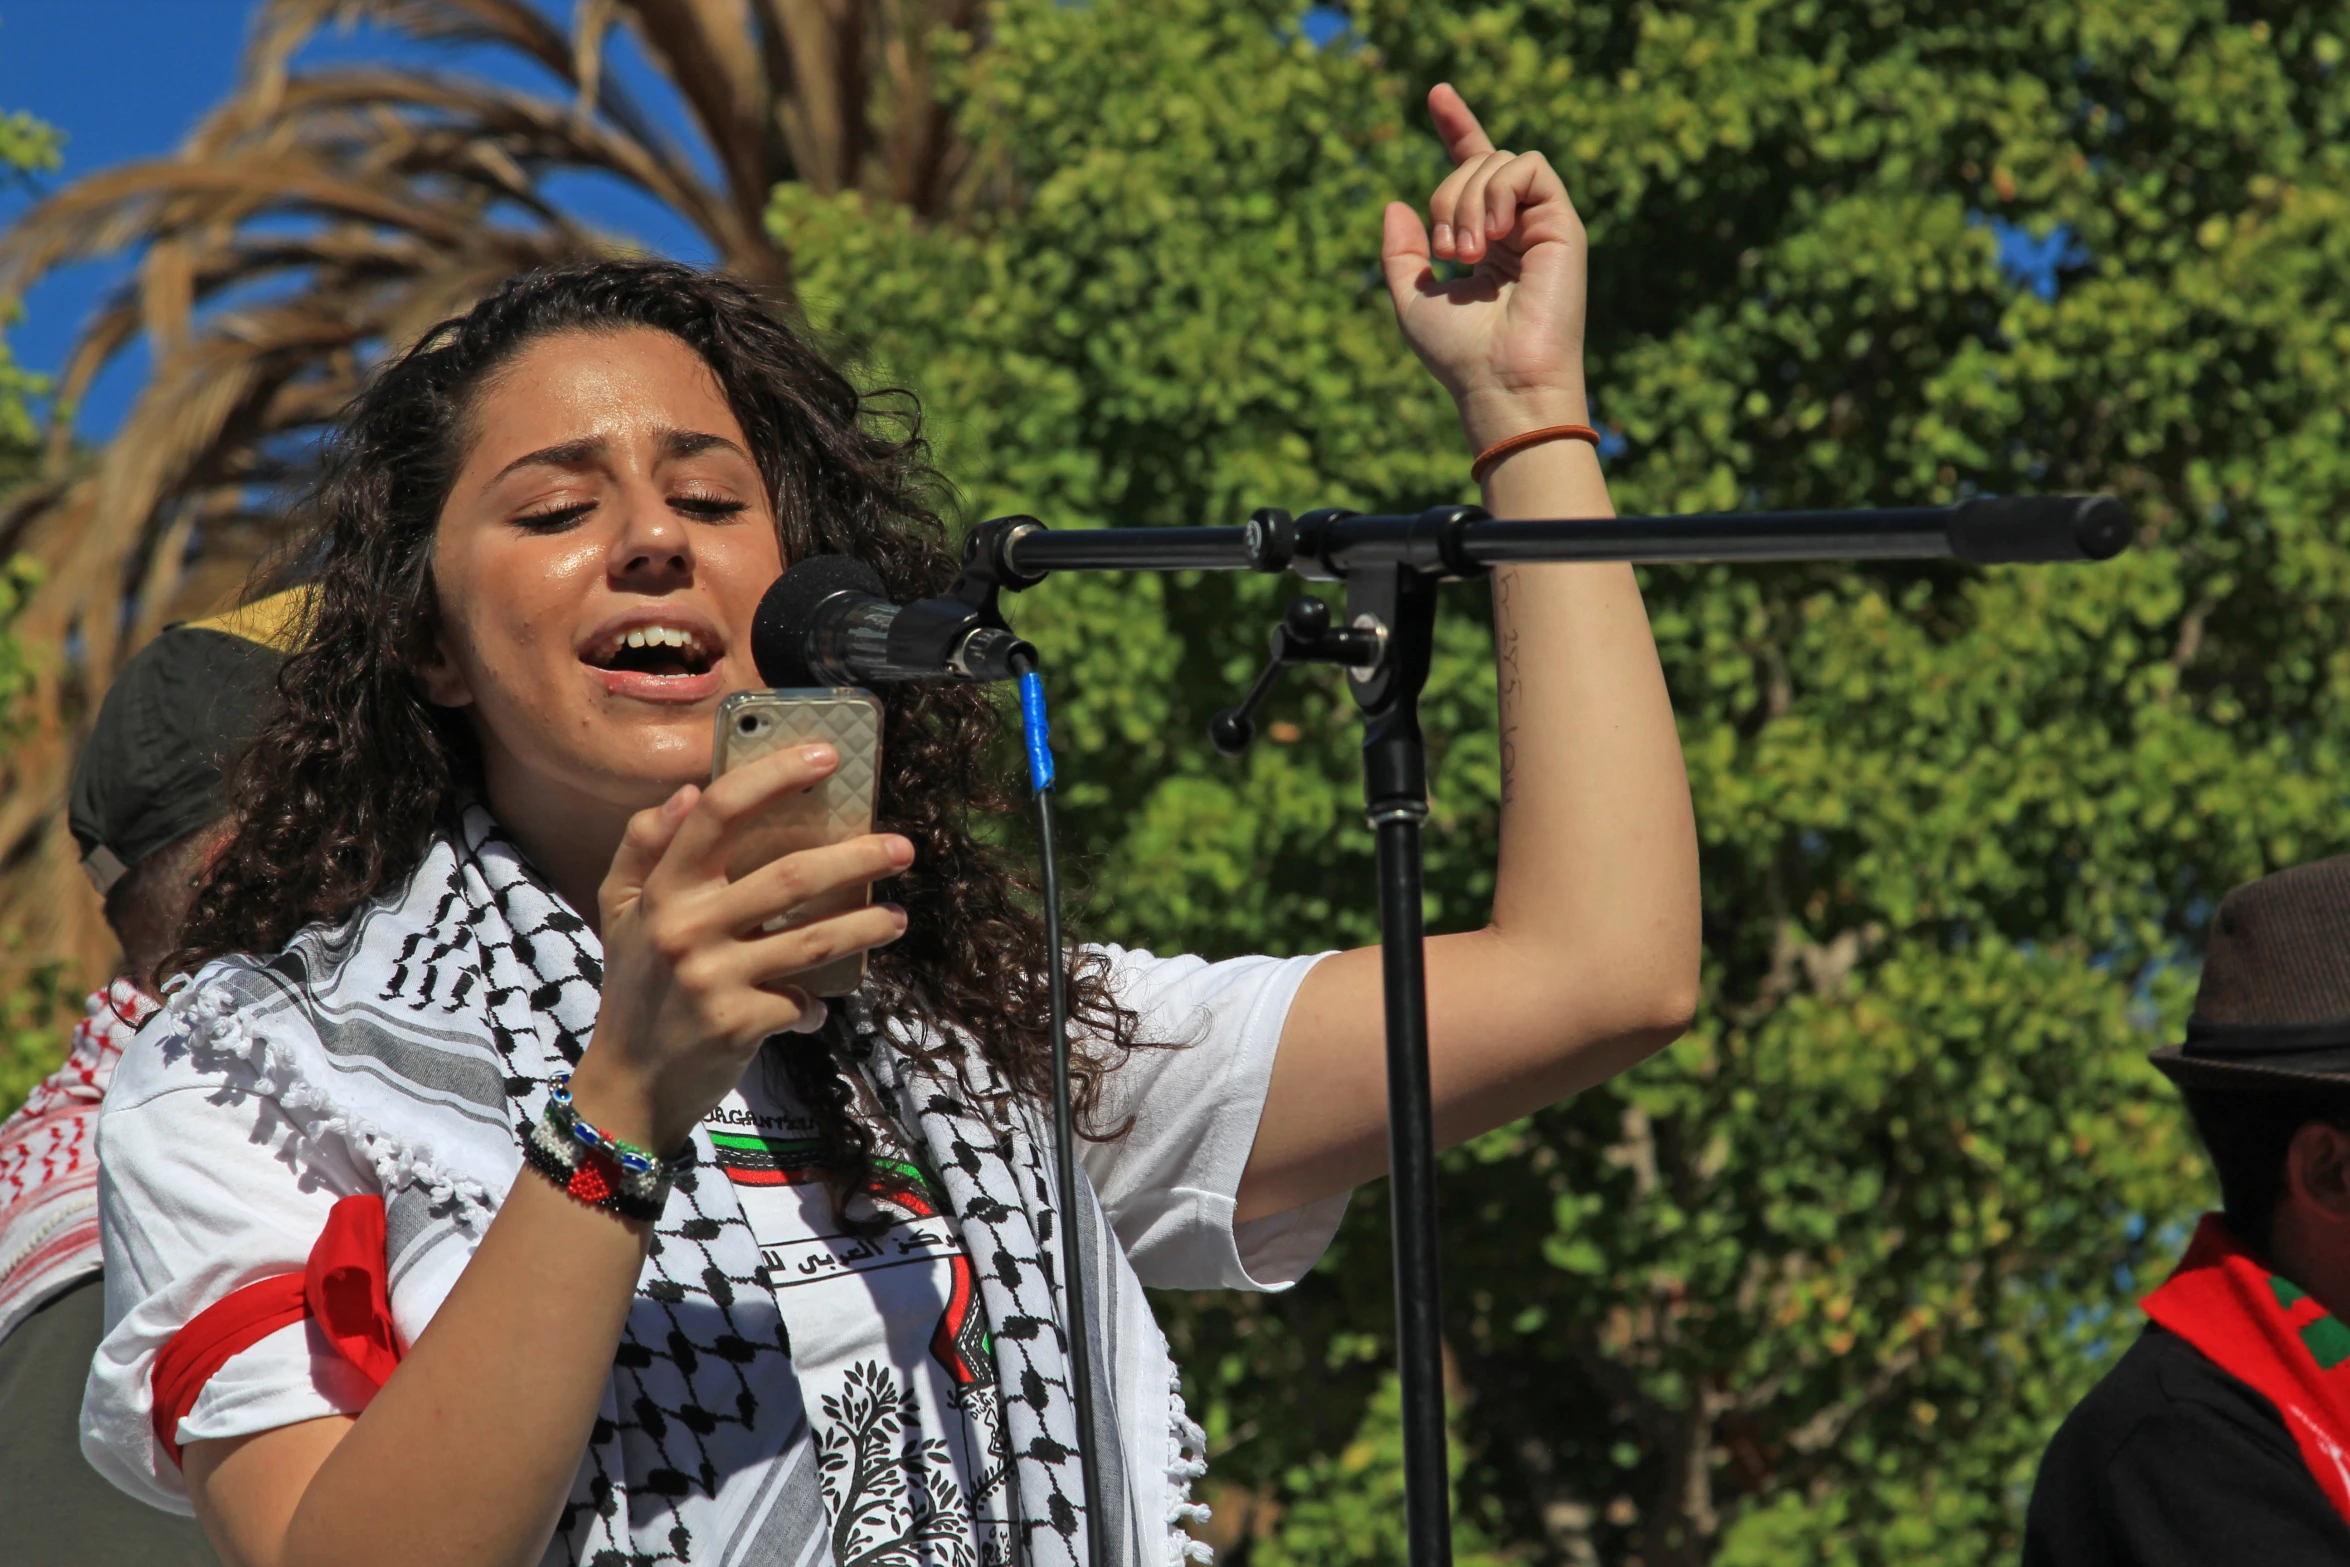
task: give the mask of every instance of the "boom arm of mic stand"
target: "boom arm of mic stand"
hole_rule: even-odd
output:
[[[2103,560],[2126,548],[2132,531],[2127,509],[2110,496],[1978,497],[1951,506],[1498,522],[1474,508],[1447,507],[1416,515],[1373,516],[1318,511],[1292,524],[1284,513],[1261,512],[1248,526],[1050,530],[1031,518],[1010,519],[992,542],[1004,586],[1026,585],[1051,572],[1075,570],[1294,570],[1309,577],[1332,581],[1358,565],[1395,564],[1442,576],[1471,576],[1495,565],[1539,561],[1677,563],[1949,558],[1976,565]]]

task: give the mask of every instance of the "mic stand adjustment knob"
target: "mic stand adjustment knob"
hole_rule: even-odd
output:
[[[1359,617],[1357,624],[1333,629],[1329,605],[1314,597],[1294,599],[1271,634],[1269,659],[1237,706],[1215,712],[1207,726],[1211,742],[1221,754],[1234,757],[1244,752],[1255,739],[1255,712],[1269,694],[1283,667],[1297,663],[1326,663],[1342,666],[1359,682],[1375,673],[1386,653],[1386,629],[1370,617]]]

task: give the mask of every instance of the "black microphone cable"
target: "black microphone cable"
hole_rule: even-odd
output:
[[[1046,705],[1036,649],[1007,630],[979,623],[974,604],[952,599],[921,600],[903,607],[889,602],[877,572],[852,556],[816,556],[792,566],[762,598],[754,622],[751,651],[762,679],[774,687],[886,684],[909,680],[1018,681],[1026,755],[1036,812],[1046,944],[1056,1181],[1069,1380],[1087,1523],[1088,1561],[1099,1561],[1098,1531],[1108,1526],[1096,1464],[1090,1290],[1083,1262],[1071,1084],[1067,982],[1054,816],[1055,778]]]
[[[1088,1288],[1082,1263],[1070,1067],[1066,959],[1064,955],[1054,816],[1055,775],[1043,685],[1033,654],[1023,653],[1018,681],[1025,743],[1038,829],[1041,890],[1046,933],[1056,1181],[1060,1216],[1060,1244],[1069,1320],[1066,1328],[1072,1398],[1076,1411],[1077,1444],[1086,1513],[1088,1561],[1099,1561],[1098,1532],[1107,1525],[1093,1449],[1095,1437]]]

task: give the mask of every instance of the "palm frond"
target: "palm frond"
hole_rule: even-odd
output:
[[[61,368],[45,473],[0,505],[0,551],[28,555],[45,573],[19,622],[39,660],[26,737],[0,758],[0,938],[94,976],[113,950],[62,823],[64,788],[89,717],[115,668],[164,624],[225,608],[288,537],[287,501],[307,480],[314,441],[375,363],[523,268],[630,248],[568,210],[549,182],[585,172],[637,190],[698,232],[721,264],[788,298],[789,257],[762,224],[771,188],[786,178],[946,216],[964,159],[930,76],[935,34],[978,30],[985,0],[575,0],[568,26],[530,0],[260,0],[236,89],[192,127],[176,155],[98,170],[59,189],[0,235],[0,309],[59,267],[120,254],[138,258],[132,278],[97,307]],[[367,28],[452,50],[450,68],[385,64],[304,67],[302,52],[324,29]],[[72,414],[99,375],[144,338],[153,364],[119,430],[94,449],[76,441]],[[675,93],[683,136],[666,131],[613,74],[611,50],[624,33]],[[527,64],[548,84],[544,92],[489,82],[455,67],[485,49]]]

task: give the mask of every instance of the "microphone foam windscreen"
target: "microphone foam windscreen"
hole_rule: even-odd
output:
[[[812,557],[790,566],[762,598],[754,617],[751,651],[761,679],[773,688],[806,687],[822,684],[808,667],[807,650],[818,607],[837,593],[848,592],[886,598],[885,585],[869,565],[848,555],[830,554]]]

